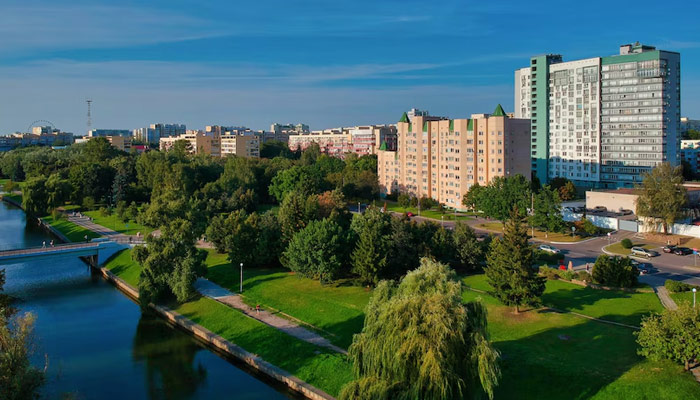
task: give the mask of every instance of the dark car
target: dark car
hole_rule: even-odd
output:
[[[664,253],[671,253],[675,250],[677,246],[675,245],[666,245],[668,246],[664,246],[662,249]]]
[[[673,251],[674,254],[683,256],[688,255],[693,253],[693,250],[689,248],[685,247],[676,247]]]

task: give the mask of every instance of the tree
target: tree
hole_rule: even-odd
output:
[[[700,337],[697,333],[700,329],[700,309],[692,307],[689,302],[683,302],[677,310],[666,309],[662,314],[651,315],[642,319],[641,328],[636,334],[638,343],[641,347],[637,353],[653,360],[659,360],[666,359],[683,364],[686,371],[690,369],[691,363],[697,362],[700,358]]]
[[[177,218],[162,227],[161,236],[148,235],[147,240],[148,246],[137,246],[134,250],[132,256],[134,260],[140,263],[142,267],[138,285],[140,301],[143,307],[151,303],[157,303],[173,298],[182,303],[188,300],[194,293],[193,284],[198,277],[206,274],[206,267],[204,263],[206,256],[206,252],[195,247],[197,236],[193,224],[186,220]]]
[[[522,221],[518,209],[513,209],[510,218],[504,225],[504,233],[502,238],[494,239],[491,244],[487,259],[487,265],[485,272],[489,283],[493,288],[493,295],[506,305],[515,307],[515,313],[518,314],[520,305],[529,305],[536,304],[545,288],[545,278],[538,276],[536,270],[532,268],[533,258],[532,249],[528,243],[526,228]]]
[[[272,182],[268,189],[271,195],[275,197],[280,204],[288,194],[294,192],[299,192],[308,195],[317,193],[320,187],[320,181],[319,177],[316,173],[312,173],[310,169],[299,166],[294,167],[281,171],[272,179]]]
[[[432,235],[431,239],[427,244],[428,255],[441,263],[450,264],[454,263],[455,249],[455,244],[452,231],[444,228],[445,227],[438,227]]]
[[[405,209],[406,208],[410,207],[411,197],[411,196],[405,193],[400,193],[397,198],[399,206]]]
[[[287,243],[295,233],[303,229],[310,221],[318,219],[319,207],[317,196],[308,196],[303,193],[294,191],[287,196],[283,200],[278,213],[278,218],[282,232],[283,238]]]
[[[282,157],[290,159],[294,159],[298,158],[298,154],[290,150],[288,144],[284,142],[275,140],[270,140],[265,142],[261,145],[260,152],[260,157],[269,159],[277,157]]]
[[[549,185],[552,189],[557,191],[561,200],[564,201],[568,201],[574,199],[576,196],[576,188],[572,181],[564,177],[556,177],[551,180]]]
[[[471,271],[473,271],[481,267],[481,265],[485,258],[484,248],[477,238],[474,230],[469,225],[459,222],[455,225],[453,237],[455,245],[454,244],[457,264],[460,268]]]
[[[475,211],[481,203],[481,197],[485,192],[485,188],[477,183],[476,183],[470,187],[463,197],[462,204],[467,207]]]
[[[312,221],[303,229],[294,235],[282,257],[282,262],[285,267],[306,277],[319,280],[323,283],[329,283],[336,279],[342,274],[346,257],[346,236],[338,224],[328,219],[317,221]]]
[[[558,232],[564,230],[565,224],[561,212],[561,202],[558,193],[546,185],[534,196],[534,206],[533,213],[530,219],[532,225],[539,228],[544,229],[547,233],[552,232]]]
[[[49,210],[63,205],[69,198],[72,191],[72,187],[70,183],[67,179],[62,179],[58,173],[53,173],[46,181],[47,203]]]
[[[507,219],[513,209],[517,209],[524,214],[531,202],[530,193],[530,183],[521,175],[516,175],[511,177],[497,177],[493,179],[483,192],[477,196],[478,203],[476,204],[476,208],[482,211],[488,216],[503,221]]]
[[[228,259],[233,265],[237,265],[241,262],[249,266],[257,266],[257,255],[254,250],[256,246],[257,233],[253,227],[247,223],[248,216],[242,209],[231,213],[226,220],[226,224],[228,231],[224,241],[225,250],[228,254]]]
[[[376,285],[380,279],[386,277],[387,257],[389,252],[391,229],[391,217],[387,214],[380,211],[375,207],[370,207],[364,213],[357,216],[352,220],[351,228],[358,239],[351,255],[352,265],[352,272],[358,275],[363,284],[370,285]]]
[[[633,287],[637,285],[637,279],[639,272],[637,268],[633,266],[631,260],[627,257],[610,256],[606,255],[599,255],[593,267],[592,274],[593,281],[602,285],[617,287]]]
[[[35,177],[27,180],[22,188],[22,205],[28,217],[38,217],[46,215],[48,208],[48,194],[46,190],[46,178],[40,177]]]
[[[682,169],[680,166],[674,167],[669,163],[665,162],[657,166],[649,173],[644,173],[639,195],[637,199],[636,210],[636,214],[641,217],[647,218],[648,224],[656,228],[657,224],[662,223],[664,234],[668,234],[669,228],[681,215],[682,209],[686,202],[686,190],[683,186]]]
[[[499,353],[490,345],[487,331],[486,308],[479,302],[461,303],[461,285],[454,272],[444,265],[424,258],[419,268],[408,273],[398,285],[391,281],[382,281],[375,290],[366,310],[365,322],[361,333],[355,335],[348,352],[353,364],[354,379],[341,390],[340,399],[451,399],[474,398],[484,391],[491,399],[500,376],[498,364]]]
[[[691,140],[700,140],[700,131],[693,129],[688,129],[687,133],[686,131],[686,136]]]
[[[389,250],[387,258],[387,276],[394,277],[398,277],[404,275],[407,271],[415,269],[419,266],[420,252],[421,249],[416,245],[417,241],[416,228],[415,224],[405,214],[400,216],[393,216],[391,219],[391,236],[389,242]]]

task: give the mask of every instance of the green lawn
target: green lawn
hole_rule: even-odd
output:
[[[318,328],[321,334],[340,347],[347,348],[352,341],[352,335],[361,331],[364,321],[364,309],[372,293],[364,288],[350,285],[322,285],[317,281],[295,275],[287,270],[277,269],[244,269],[244,300],[251,305],[260,304],[264,307],[271,307]],[[209,250],[207,261],[209,268],[207,278],[220,285],[237,292],[239,288],[239,270],[231,267],[224,254],[218,254],[213,250]]]
[[[121,251],[109,259],[105,265],[105,268],[121,278],[133,287],[137,288],[140,274],[140,265],[131,259],[131,251],[126,249]]]
[[[3,197],[10,199],[14,201],[19,204],[23,204],[22,203],[23,198],[21,194],[3,194]]]
[[[97,224],[118,232],[128,235],[136,235],[139,231],[144,237],[153,231],[155,229],[138,224],[134,221],[129,221],[127,224],[120,220],[115,213],[109,216],[102,216],[99,211],[87,211],[82,213],[92,218],[92,221]]]
[[[576,242],[587,239],[587,238],[577,235],[572,236],[571,234],[567,233],[552,232],[548,233],[534,229],[534,237],[539,240],[554,242]],[[489,222],[487,223],[479,224],[478,227],[483,229],[501,233],[503,232],[503,224],[500,222]],[[527,230],[528,235],[532,235],[532,231],[529,227]]]
[[[63,234],[72,242],[83,242],[86,234],[90,239],[100,237],[101,235],[77,225],[64,219],[54,220],[53,216],[46,216],[41,218],[59,231]]]
[[[612,253],[622,255],[630,255],[632,250],[627,249],[622,246],[621,242],[617,242],[610,245],[604,247],[605,250]],[[646,249],[654,249],[660,246],[652,244],[636,243],[632,243],[634,247],[642,247]]]
[[[434,219],[438,221],[442,221],[442,217],[444,214],[444,221],[451,221],[455,220],[454,211],[447,211],[443,214],[434,209],[426,210],[421,210],[419,214],[417,207],[406,207],[406,208],[399,206],[397,202],[386,201],[388,211],[403,213],[410,212],[415,215],[419,215],[422,217]],[[458,212],[456,220],[465,220],[470,219],[470,215],[464,213]],[[383,203],[379,202],[376,207],[383,207]],[[349,210],[353,211],[352,206]],[[353,210],[356,211],[357,207]]]
[[[692,305],[693,301],[693,295],[692,291],[685,291],[687,292],[674,293],[670,293],[671,298],[678,304],[680,304],[683,302],[687,302]],[[700,293],[696,293],[696,304],[700,302]]]
[[[462,298],[467,301],[479,298],[486,304],[489,314],[489,329],[494,346],[501,352],[501,365],[503,376],[495,397],[501,399],[661,399],[696,398],[700,397],[700,387],[690,374],[684,372],[681,366],[665,362],[650,362],[636,355],[637,346],[631,329],[588,320],[569,314],[550,313],[532,310],[516,315],[512,314],[512,308],[503,306],[493,297],[472,291],[465,291]],[[623,299],[602,299],[609,304],[605,313],[604,307],[595,307],[601,318],[612,320],[636,315],[635,311],[621,304]],[[483,275],[464,277],[465,283],[475,288],[489,288]],[[548,284],[546,295],[567,288]],[[565,308],[568,302],[558,302],[559,308]],[[576,311],[577,306],[569,304]]]
[[[343,385],[352,379],[351,365],[343,355],[323,349],[290,336],[249,317],[234,309],[207,298],[200,298],[178,306],[174,309],[187,318],[251,352],[260,356],[265,360],[291,373],[302,380],[335,396]],[[140,266],[131,260],[131,250],[125,250],[108,261],[106,268],[133,285],[137,282]]]

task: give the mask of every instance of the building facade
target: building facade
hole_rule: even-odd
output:
[[[159,145],[161,151],[168,151],[178,140],[186,140],[189,144],[191,152],[195,154],[208,154],[217,157],[221,157],[221,142],[220,135],[210,132],[197,131],[193,130],[189,130],[183,135],[171,137],[164,137],[160,138]]]
[[[692,119],[691,119],[687,117],[681,117],[680,121],[681,127],[681,133],[682,135],[686,135],[690,130],[699,131],[700,131],[700,120]]]
[[[156,124],[152,124],[148,127],[135,129],[133,132],[134,139],[147,143],[159,143],[160,137],[169,137],[182,135],[186,133],[186,125],[182,124],[170,124],[158,123]]]
[[[225,134],[220,136],[221,144],[221,156],[223,157],[231,154],[242,157],[247,157],[260,158],[260,138],[255,134]]]
[[[96,137],[117,136],[124,136],[131,137],[134,133],[130,130],[114,129],[93,129],[88,132],[88,137]]]
[[[486,185],[495,177],[521,174],[528,178],[530,174],[530,160],[529,145],[531,138],[529,119],[517,119],[507,115],[499,104],[493,114],[474,114],[464,119],[450,119],[422,114],[409,117],[405,112],[397,125],[397,142],[395,150],[386,149],[382,144],[377,152],[379,183],[382,194],[406,193],[419,197],[426,196],[454,208],[462,209],[462,198],[474,184]]]
[[[286,124],[272,123],[270,129],[270,131],[276,134],[280,134],[283,133],[288,135],[294,133],[299,134],[308,133],[310,132],[309,127],[307,124],[300,123],[296,124]]]
[[[636,43],[621,46],[619,55],[563,62],[561,55],[544,55],[531,58],[529,67],[515,71],[515,118],[530,118],[532,134],[530,154],[532,173],[545,183],[555,177],[565,177],[584,187],[630,187],[642,181],[642,174],[662,162],[679,163],[680,127],[680,55]]]
[[[379,148],[383,143],[391,149],[395,148],[396,144],[396,127],[392,125],[369,125],[367,126],[362,126],[328,129],[321,131],[314,131],[304,134],[290,134],[288,142],[290,150],[304,150],[313,143],[318,144],[322,153],[342,158],[349,153],[354,153],[359,156],[375,154]]]
[[[680,152],[681,160],[689,165],[692,172],[696,174],[700,171],[699,167],[700,165],[700,140],[681,140]]]

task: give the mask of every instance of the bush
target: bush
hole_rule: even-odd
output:
[[[577,273],[573,271],[567,270],[563,271],[559,271],[559,277],[565,280],[570,281],[573,279],[577,277]]]
[[[576,274],[575,279],[580,281],[591,282],[592,280],[591,274],[586,271],[578,271]]]
[[[102,217],[108,217],[108,216],[112,215],[112,208],[110,207],[100,207],[99,212]]]
[[[626,249],[631,249],[633,246],[633,244],[631,240],[627,238],[626,238],[621,241],[621,243],[622,247]]]
[[[695,288],[699,288],[699,287],[682,282],[668,279],[666,280],[664,285],[667,290],[674,293],[679,293],[689,291]]]
[[[407,194],[403,194],[403,193],[398,195],[398,203],[400,207],[404,208],[408,208],[411,204],[411,197]]]
[[[57,209],[53,209],[51,214],[54,221],[58,221],[63,219],[64,218],[64,214],[58,210]]]
[[[559,278],[559,272],[556,268],[552,268],[546,265],[542,265],[539,269],[539,274],[545,277],[550,280],[560,279]]]
[[[534,259],[535,263],[545,263],[549,265],[553,264],[558,265],[560,261],[564,259],[564,254],[557,254],[546,252],[538,249],[534,249]]]
[[[95,206],[95,201],[93,197],[88,196],[84,198],[82,202],[83,208],[87,210],[88,211],[93,210]]]
[[[593,281],[599,284],[616,287],[633,287],[637,285],[637,278],[640,272],[632,265],[631,260],[627,257],[611,257],[607,255],[600,255],[595,262],[592,272]]]

